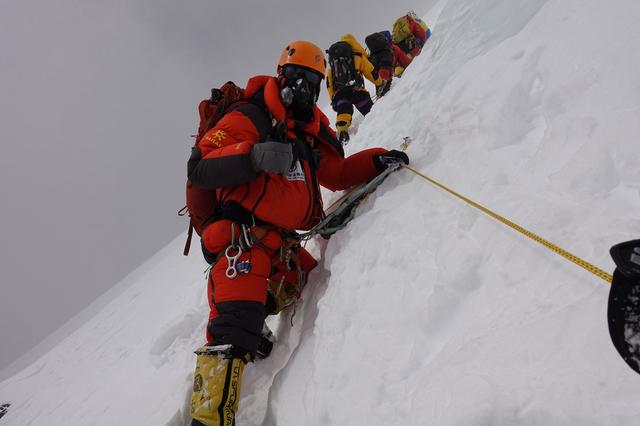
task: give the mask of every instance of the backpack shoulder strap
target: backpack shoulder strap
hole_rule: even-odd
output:
[[[261,128],[257,126],[260,132],[260,142],[263,142],[269,135],[273,127],[274,118],[269,109],[264,98],[264,89],[260,89],[254,96],[248,100],[249,103],[255,105],[261,110],[263,119]]]
[[[272,116],[264,100],[264,95],[263,90],[259,90],[253,97],[249,98],[243,99],[230,105],[225,113],[236,111],[240,112],[250,119],[258,131],[260,137],[259,141],[262,142],[268,137],[272,127]]]
[[[320,128],[318,135],[320,139],[325,141],[331,145],[339,154],[341,157],[345,157],[344,149],[342,145],[329,131],[324,123],[321,123]]]
[[[313,188],[313,197],[314,201],[322,205],[322,199],[317,174],[317,169],[319,165],[314,155],[312,147],[309,144],[307,140],[307,134],[303,131],[299,129],[294,129],[298,140],[294,145],[294,151],[299,158],[307,162],[310,168]],[[308,137],[314,138],[317,136],[311,135]],[[323,220],[324,218],[324,212],[321,213]]]

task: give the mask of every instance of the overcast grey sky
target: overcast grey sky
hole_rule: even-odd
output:
[[[150,0],[0,0],[0,205],[0,369],[22,355],[187,228],[186,221],[175,214],[184,204],[185,167],[197,118],[197,102],[208,95],[209,89],[231,79],[243,85],[251,75],[274,73],[281,49],[291,40],[306,39],[326,48],[343,33],[352,32],[362,41],[367,34],[389,28],[397,17],[412,9],[423,15],[436,0],[374,0],[354,2],[332,0],[310,2],[289,0],[260,1]]]

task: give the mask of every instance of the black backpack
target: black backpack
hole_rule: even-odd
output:
[[[389,41],[385,35],[381,32],[376,32],[366,37],[365,42],[370,52],[368,58],[369,60],[374,66],[373,74],[374,78],[378,78],[378,73],[381,68],[385,68],[393,67],[393,54],[390,47]]]
[[[333,80],[333,85],[336,92],[341,89],[358,86],[362,78],[356,70],[354,60],[354,55],[361,55],[358,53],[354,52],[350,44],[344,41],[340,41],[335,43],[326,51],[329,56],[329,64],[331,69]]]
[[[365,42],[368,48],[371,53],[376,53],[381,51],[385,51],[389,50],[390,46],[389,47],[389,42],[384,34],[380,32],[376,32],[371,34],[365,38]]]

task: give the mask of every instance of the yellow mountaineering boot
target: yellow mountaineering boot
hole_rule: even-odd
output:
[[[233,347],[229,345],[220,345],[218,346],[204,346],[196,351],[197,359],[191,403],[191,415],[193,419],[207,426],[233,426],[235,422],[235,415],[238,409],[242,374],[245,366],[249,359],[248,355],[242,358],[231,356]]]
[[[336,129],[338,138],[340,142],[345,143],[349,141],[349,137],[348,130],[351,123],[352,115],[347,113],[337,114],[336,123]]]

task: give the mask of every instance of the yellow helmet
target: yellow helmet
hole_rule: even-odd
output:
[[[317,72],[324,78],[325,77],[326,63],[324,52],[316,45],[307,41],[299,40],[288,44],[284,49],[280,57],[278,65],[278,70],[279,74],[284,65],[296,65],[305,67]]]

